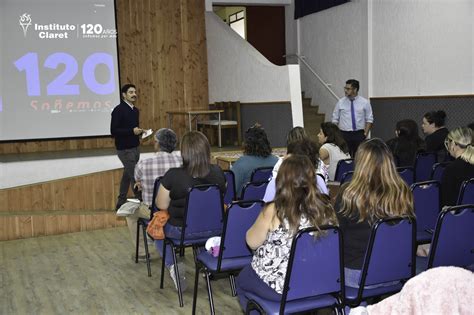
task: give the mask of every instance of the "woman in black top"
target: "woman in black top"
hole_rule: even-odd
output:
[[[444,141],[449,131],[445,126],[446,114],[444,111],[440,110],[441,111],[432,111],[425,114],[423,118],[422,125],[422,130],[426,135],[425,139],[426,147],[426,151],[431,152],[438,152],[438,161],[441,162],[448,154],[444,147]]]
[[[398,121],[396,125],[396,132],[395,130],[396,137],[388,141],[387,144],[391,151],[398,161],[398,166],[413,166],[415,159],[417,151],[421,150],[425,148],[425,144],[423,140],[419,137],[418,131],[418,127],[417,123],[413,120],[409,119],[403,119],[405,120]]]
[[[172,168],[168,170],[160,182],[160,187],[156,199],[156,204],[159,209],[167,209],[169,213],[170,217],[164,229],[166,237],[181,238],[181,228],[184,223],[184,216],[186,197],[189,189],[195,185],[202,184],[217,184],[223,194],[226,188],[226,184],[224,175],[221,169],[216,165],[210,164],[210,146],[208,140],[201,132],[195,131],[190,131],[183,136],[181,143],[181,153],[183,160],[183,166],[179,168]],[[170,246],[166,246],[166,259],[165,263],[169,270],[172,280],[176,283],[173,261]],[[182,290],[186,287],[184,280],[184,264],[177,263],[180,270],[180,280]],[[156,240],[155,245],[161,256],[163,256],[163,240]],[[209,234],[192,235],[194,237],[201,238],[215,235],[215,231],[209,231]]]
[[[461,185],[463,181],[474,178],[474,153],[473,130],[467,127],[460,127],[450,131],[446,139],[446,148],[455,160],[448,165],[444,171],[441,184],[441,202],[442,206],[451,206],[456,205]]]
[[[364,142],[360,145],[355,157],[355,170],[351,181],[343,186],[337,198],[335,208],[342,232],[344,236],[344,248],[345,282],[347,286],[357,288],[364,258],[372,226],[378,219],[390,217],[407,216],[414,216],[413,207],[413,196],[408,186],[398,174],[390,150],[382,140],[375,138]]]

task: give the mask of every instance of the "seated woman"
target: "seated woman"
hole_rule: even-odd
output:
[[[416,158],[417,151],[425,149],[425,144],[423,140],[419,137],[418,131],[418,127],[417,123],[413,120],[409,119],[404,119],[396,123],[396,129],[395,131],[396,137],[388,141],[387,144],[391,151],[394,156],[398,161],[398,166],[413,166]]]
[[[183,136],[181,143],[181,155],[183,159],[183,167],[169,169],[160,182],[160,187],[156,199],[156,204],[159,209],[167,209],[169,213],[170,217],[167,223],[164,227],[164,232],[167,237],[180,238],[183,224],[186,198],[189,189],[195,185],[202,184],[218,184],[221,191],[223,194],[226,188],[226,184],[224,175],[221,169],[216,165],[210,164],[210,146],[208,140],[201,132],[195,131],[190,131]],[[177,287],[176,283],[173,261],[170,247],[166,246],[166,259],[165,264],[168,268],[172,279]],[[181,286],[184,290],[186,286],[184,275],[184,265],[178,262]],[[161,256],[163,256],[163,240],[156,240],[155,245]],[[206,233],[200,234],[194,235],[187,235],[187,238],[200,238],[212,235]]]
[[[456,205],[461,185],[463,181],[474,178],[474,131],[467,127],[459,127],[449,132],[445,142],[449,154],[456,160],[447,165],[443,173],[441,184],[441,206],[451,206]]]
[[[241,306],[245,310],[247,302],[245,292],[253,292],[266,299],[280,301],[284,283],[293,235],[300,229],[312,226],[321,226],[327,224],[334,225],[338,223],[328,196],[320,193],[316,188],[315,168],[307,156],[291,155],[283,161],[276,179],[276,194],[274,202],[266,205],[251,228],[248,230],[246,238],[248,246],[255,251],[251,264],[242,270],[237,279],[237,291]]]
[[[268,184],[263,200],[266,202],[270,202],[274,200],[276,187],[275,183],[279,168],[284,159],[292,155],[300,155],[307,156],[310,160],[315,169],[317,175],[316,178],[317,183],[317,187],[320,192],[329,196],[329,192],[322,174],[319,176],[318,169],[318,164],[320,164],[318,149],[316,143],[308,138],[306,138],[301,140],[292,142],[288,145],[287,150],[287,154],[285,158],[279,160],[279,162],[275,165],[274,169],[274,173],[272,178]]]
[[[329,180],[328,175],[328,170],[326,166],[319,157],[319,152],[313,150],[315,147],[312,145],[316,145],[307,135],[303,127],[298,126],[293,128],[288,132],[286,146],[287,144],[287,154],[289,154],[288,149],[290,145],[294,142],[309,140],[311,148],[308,149],[307,153],[315,156],[308,156],[312,162],[315,161],[315,167],[317,168],[316,172],[321,175],[324,180],[324,188]],[[273,169],[272,173],[272,177],[276,178],[278,170],[284,158],[280,157],[279,158]],[[300,154],[307,155],[305,153],[296,153]],[[308,141],[303,143],[309,143]],[[322,186],[319,187],[322,188]]]
[[[438,152],[438,162],[443,161],[447,155],[444,146],[444,141],[449,131],[445,126],[446,114],[443,110],[438,111],[434,111],[428,112],[424,115],[421,126],[423,131],[426,135],[425,139],[426,147],[426,151],[431,152]]]
[[[371,231],[372,226],[378,219],[401,216],[414,216],[412,192],[400,176],[396,170],[391,152],[382,140],[375,138],[362,143],[359,147],[355,157],[355,170],[351,181],[343,186],[336,200],[335,208],[344,237],[344,248],[345,282],[347,286],[358,288],[358,284],[362,266]]]
[[[320,157],[326,166],[328,170],[328,174],[329,180],[334,181],[337,165],[340,160],[352,158],[349,154],[349,149],[337,125],[333,123],[329,122],[321,123],[321,128],[318,136],[318,140],[321,145],[319,152]]]
[[[271,154],[272,150],[266,134],[263,128],[258,125],[254,125],[245,132],[244,139],[244,155],[239,158],[236,162],[232,164],[231,170],[234,172],[237,197],[240,196],[243,186],[248,182],[250,182],[251,175],[254,169],[261,167],[273,167],[279,158]]]

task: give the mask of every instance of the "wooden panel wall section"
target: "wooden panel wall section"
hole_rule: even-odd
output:
[[[141,127],[156,129],[167,126],[166,110],[187,110],[208,108],[208,83],[205,23],[205,0],[116,0],[119,60],[121,84],[132,82],[137,86],[138,96],[137,106],[141,112]],[[109,137],[97,137],[93,138],[27,141],[5,142],[0,144],[0,154],[35,152],[64,151],[113,147],[113,140]],[[181,136],[185,129],[184,117],[175,117],[173,127]]]
[[[125,221],[114,214],[115,202],[122,173],[122,169],[117,169],[75,177],[0,190],[0,240],[8,240],[29,237],[41,236],[121,226],[125,226]]]

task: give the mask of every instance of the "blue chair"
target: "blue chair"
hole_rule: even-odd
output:
[[[259,182],[268,181],[272,176],[273,167],[260,167],[255,169],[254,169],[251,175],[250,181],[253,182]]]
[[[230,170],[223,170],[224,173],[227,185],[226,187],[226,191],[224,195],[224,204],[227,205],[231,204],[236,198],[235,181],[235,174]]]
[[[342,250],[343,246],[342,234],[338,227],[325,226],[320,228],[325,234],[317,238],[311,233],[318,230],[313,227],[300,230],[293,238],[284,285],[282,297],[280,302],[266,300],[255,294],[246,291],[245,295],[249,301],[247,305],[246,313],[256,310],[266,314],[284,314],[295,313],[329,307],[333,307],[337,314],[342,305],[342,298],[344,294],[344,275]]]
[[[249,182],[244,185],[242,189],[241,198],[239,199],[244,200],[262,200],[265,194],[266,188],[268,184],[269,180],[262,182]]]
[[[471,180],[467,180],[463,182],[461,186],[457,204],[459,205],[468,204],[474,204],[474,178],[469,179]]]
[[[347,159],[339,160],[336,167],[335,178],[334,180],[338,182],[341,182],[344,174],[350,171],[354,171],[355,164],[354,163],[354,159],[350,158],[351,159]]]
[[[471,269],[474,265],[474,204],[463,205],[448,207],[442,210],[438,217],[435,230],[432,241],[428,258],[424,257],[417,257],[417,269],[420,271],[434,267],[445,266],[470,267]]]
[[[352,177],[354,173],[354,171],[350,171],[343,174],[343,175],[340,183],[341,185],[347,182],[351,181]]]
[[[437,181],[426,181],[424,182],[414,183],[410,188],[413,194],[415,215],[417,219],[417,235],[416,239],[418,244],[430,243],[440,209],[440,183]]]
[[[387,219],[380,219],[373,225],[370,237],[362,268],[359,284],[359,288],[345,287],[345,304],[354,307],[359,305],[361,301],[371,297],[378,297],[383,295],[395,293],[401,290],[404,282],[415,275],[416,227],[416,223],[414,219],[406,218],[391,218]],[[366,288],[365,286],[383,285],[372,288]]]
[[[192,187],[189,191],[186,198],[185,209],[183,218],[184,222],[181,233],[181,237],[177,239],[165,237],[163,244],[163,254],[161,272],[160,288],[163,288],[166,253],[166,246],[171,246],[171,252],[173,256],[173,264],[177,266],[177,259],[176,252],[178,251],[183,255],[185,247],[199,247],[204,245],[209,237],[221,235],[223,223],[223,198],[218,185],[212,184],[207,185],[197,185]],[[177,281],[178,293],[180,307],[183,307],[183,299],[180,281]],[[189,238],[188,235],[193,234],[195,235],[201,233],[204,235],[200,238]],[[174,268],[176,279],[180,279],[179,272],[179,268]]]
[[[136,244],[135,259],[135,263],[138,263],[139,241],[140,226],[142,229],[143,239],[144,245],[148,276],[151,277],[151,273],[150,258],[147,239],[147,234],[146,230],[150,220],[152,219],[155,212],[159,210],[156,205],[156,201],[155,201],[158,191],[160,185],[160,181],[162,176],[155,178],[152,197],[152,203],[150,207],[151,212],[150,213],[150,219],[138,218],[137,223]]]
[[[250,263],[252,259],[252,253],[246,243],[246,232],[252,225],[261,211],[264,205],[263,201],[239,201],[231,204],[224,217],[224,224],[218,258],[205,251],[196,256],[196,262],[195,279],[193,301],[193,314],[195,313],[199,278],[199,272],[203,271],[205,276],[208,292],[208,296],[211,314],[215,314],[211,283],[210,282],[210,276],[224,273],[229,275],[232,296],[236,296],[235,280],[235,276],[239,271]]]
[[[397,167],[397,171],[402,179],[403,179],[408,186],[411,186],[414,182],[415,177],[414,172],[414,168],[412,167],[407,166],[403,167]]]
[[[447,165],[449,165],[449,162],[441,162],[439,163],[435,163],[433,166],[432,172],[431,175],[431,180],[436,180],[440,182],[441,182],[444,171]]]
[[[415,171],[415,182],[418,182],[430,180],[433,167],[434,164],[437,163],[437,152],[418,152],[415,159],[414,169]]]

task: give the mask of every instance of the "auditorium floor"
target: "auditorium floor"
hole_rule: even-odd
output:
[[[193,275],[191,270],[192,262],[191,250],[186,252],[186,258],[188,289],[184,295],[184,308],[179,307],[177,294],[167,271],[164,288],[159,290],[159,284],[161,260],[153,248],[152,257],[152,278],[147,277],[146,267],[144,263],[135,264],[131,259],[132,249],[127,228],[110,229],[61,235],[0,242],[0,314],[191,314]],[[217,314],[232,314],[241,313],[237,298],[231,297],[228,279],[220,279],[212,282]],[[209,310],[205,282],[201,276],[198,294],[198,314],[208,314]]]

